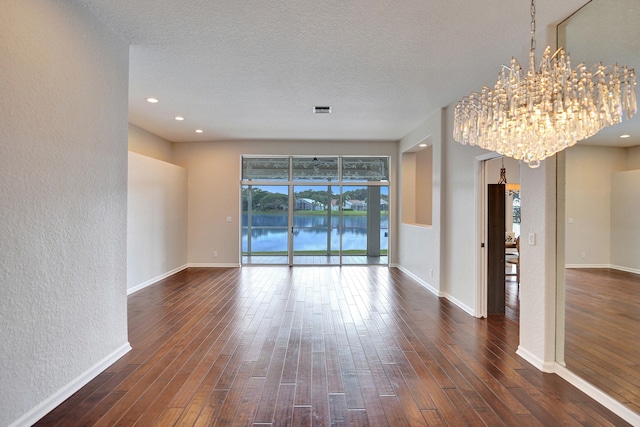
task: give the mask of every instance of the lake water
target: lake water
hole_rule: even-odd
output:
[[[252,252],[265,252],[286,251],[289,227],[287,214],[257,214],[252,214],[251,243]],[[329,233],[328,220],[327,216],[294,216],[294,250],[306,251],[311,250],[327,250],[327,237]],[[343,216],[342,250],[365,250],[367,245],[366,216]],[[340,246],[339,223],[339,215],[331,218],[330,236],[332,249],[337,250]],[[388,249],[388,215],[381,215],[380,234],[380,249],[384,250]],[[243,253],[247,251],[248,244],[247,231],[247,216],[243,214],[242,221],[242,249]]]

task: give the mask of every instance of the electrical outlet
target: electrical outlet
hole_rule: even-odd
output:
[[[536,234],[534,233],[529,233],[528,236],[528,244],[531,246],[535,246],[536,244]]]
[[[430,269],[429,271],[430,277],[433,277],[434,273],[433,274],[433,269]]]
[[[213,254],[214,258],[218,257],[218,251],[214,251]]]

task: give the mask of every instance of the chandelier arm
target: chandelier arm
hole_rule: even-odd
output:
[[[536,12],[535,5],[535,0],[532,0],[531,3],[530,13],[531,17],[530,31],[531,33],[531,43],[530,50],[531,52],[535,52],[536,46],[535,34],[536,30],[535,13]]]

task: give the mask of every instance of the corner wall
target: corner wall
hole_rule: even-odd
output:
[[[403,173],[402,168],[402,153],[410,149],[423,141],[433,146],[432,153],[431,226],[425,226],[401,222],[402,212],[398,212],[398,247],[397,264],[402,270],[411,275],[434,293],[440,296],[442,288],[441,253],[441,217],[442,211],[441,198],[443,149],[442,142],[442,124],[444,109],[432,115],[421,125],[400,141],[398,148],[398,178],[400,182],[397,188],[402,190],[397,200],[401,200],[406,197],[414,197],[415,183],[408,183],[402,182]],[[411,202],[404,205],[410,207],[415,205]],[[405,176],[414,176],[418,173],[410,173]],[[399,202],[397,206],[400,210],[403,203]]]
[[[128,127],[128,151],[140,154],[166,162],[173,163],[173,143],[147,131],[129,122]]]
[[[128,293],[132,293],[185,268],[187,263],[187,170],[181,167],[129,151],[127,222],[127,285]]]
[[[0,115],[0,280],[0,425],[30,425],[91,379],[127,351],[126,242],[128,46],[87,12],[87,8],[74,2],[46,0],[4,1],[0,21]]]

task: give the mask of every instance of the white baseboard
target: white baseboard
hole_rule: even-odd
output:
[[[614,269],[621,271],[637,274],[640,274],[640,269],[636,269],[622,266],[612,265],[611,264],[611,268]]]
[[[408,275],[414,280],[424,287],[433,294],[439,297],[445,298],[454,304],[459,308],[463,310],[472,316],[475,316],[475,311],[469,307],[446,292],[442,292],[438,290],[408,270],[404,267],[400,265],[393,265],[404,273]]]
[[[581,378],[560,364],[556,363],[555,369],[555,373],[562,378],[614,413],[625,420],[627,422],[634,426],[640,426],[640,414],[636,413],[596,387]]]
[[[565,268],[570,269],[597,269],[608,268],[612,268],[611,265],[607,264],[567,264],[566,263]]]
[[[516,349],[516,354],[523,358],[537,369],[543,372],[548,373],[554,373],[556,368],[556,362],[545,362],[539,358],[529,351],[520,346],[519,345],[517,351]]]
[[[437,296],[440,297],[442,296],[438,290],[429,284],[404,267],[400,265],[395,265],[395,267],[402,271],[404,273],[411,277],[412,279],[416,281],[432,293]]]
[[[127,288],[127,295],[130,295],[136,292],[170,276],[189,267],[186,263],[185,265],[181,266],[163,274],[152,279],[146,281],[131,288]]]
[[[239,268],[241,265],[238,263],[190,263],[186,266],[194,268],[198,267],[211,268],[211,267],[216,268]]]
[[[92,380],[102,372],[131,350],[130,342],[127,342],[80,375],[18,419],[8,426],[13,427],[31,426]]]
[[[456,306],[464,311],[468,314],[474,317],[477,317],[474,310],[452,296],[450,294],[441,292],[441,296],[445,298],[456,305]]]
[[[636,274],[640,274],[640,269],[637,269],[628,267],[609,264],[566,264],[564,268],[571,269],[575,269],[579,268],[586,269],[598,269],[607,268]]]

